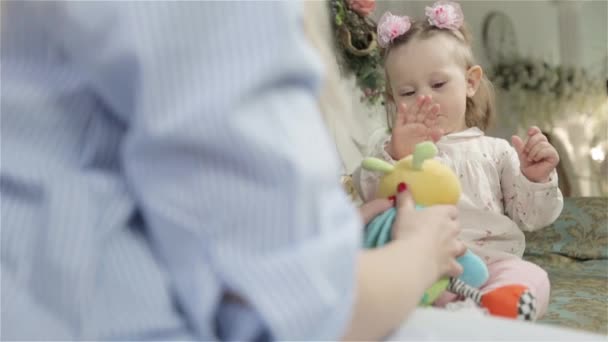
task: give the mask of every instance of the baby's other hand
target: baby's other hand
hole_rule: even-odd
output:
[[[549,143],[547,138],[538,127],[533,126],[528,130],[525,142],[518,136],[512,136],[512,142],[514,147],[518,154],[520,162],[520,167],[522,172],[530,181],[540,183],[548,182],[550,173],[555,169],[560,159],[556,149]]]

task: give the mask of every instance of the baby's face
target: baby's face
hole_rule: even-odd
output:
[[[392,94],[396,104],[406,103],[409,109],[416,105],[416,99],[422,95],[431,95],[433,102],[440,104],[438,123],[445,133],[457,132],[466,129],[465,118],[467,91],[466,69],[456,56],[457,51],[454,40],[442,35],[437,35],[426,39],[415,38],[407,43],[392,50],[387,57],[386,64],[387,73],[390,81]]]

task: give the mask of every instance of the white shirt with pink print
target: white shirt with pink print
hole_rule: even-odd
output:
[[[558,187],[557,172],[553,170],[548,183],[535,183],[528,180],[520,171],[520,163],[516,152],[506,140],[485,136],[481,130],[475,127],[461,132],[446,135],[436,143],[439,152],[436,159],[450,167],[461,180],[462,194],[458,204],[462,228],[461,239],[487,263],[514,257],[522,257],[525,247],[525,238],[522,230],[531,231],[540,229],[554,222],[563,209],[563,196]],[[368,201],[374,198],[381,173],[361,169],[358,184],[363,200]],[[384,149],[390,141],[390,135],[381,137],[372,148],[372,155],[392,163],[396,163]]]

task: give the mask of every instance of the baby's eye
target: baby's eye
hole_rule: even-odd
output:
[[[408,92],[403,92],[399,95],[404,96],[413,96],[415,93],[415,91],[406,91]]]
[[[435,89],[438,89],[442,87],[447,83],[445,82],[439,82],[434,84],[431,86]]]

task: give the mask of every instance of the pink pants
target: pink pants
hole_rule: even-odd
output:
[[[495,262],[488,265],[489,274],[490,276],[487,282],[480,288],[483,294],[503,286],[516,284],[527,286],[529,290],[536,298],[537,312],[536,319],[540,318],[545,314],[549,304],[550,288],[550,284],[547,272],[535,264],[516,258]],[[435,306],[444,307],[447,303],[455,301],[458,299],[457,295],[446,292],[436,301]]]

